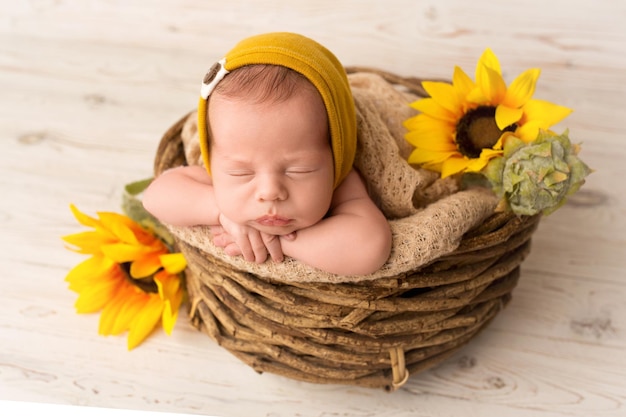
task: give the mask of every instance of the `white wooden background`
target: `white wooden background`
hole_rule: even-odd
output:
[[[523,1],[463,0],[269,0],[265,1],[161,0],[0,0],[0,400],[9,400],[226,416],[626,416],[626,23],[626,3],[622,0],[527,0]],[[83,211],[118,210],[122,185],[150,175],[157,140],[169,125],[195,106],[199,83],[206,68],[242,37],[273,30],[298,31],[328,45],[346,65],[370,65],[412,76],[449,78],[456,63],[471,73],[482,50],[489,45],[499,56],[508,82],[528,67],[542,67],[536,96],[576,109],[565,123],[575,140],[583,142],[582,158],[597,170],[579,194],[561,210],[542,221],[513,300],[485,332],[447,362],[413,378],[398,393],[301,383],[268,374],[258,375],[181,319],[171,338],[158,333],[133,352],[126,352],[125,338],[97,336],[98,315],[76,315],[73,309],[75,297],[62,280],[70,268],[84,258],[65,250],[59,236],[80,231],[67,206],[73,202]]]

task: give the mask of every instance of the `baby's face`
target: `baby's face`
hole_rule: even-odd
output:
[[[303,89],[287,100],[280,102],[251,103],[214,94],[209,107],[209,117],[212,135],[211,152],[211,171],[218,208],[227,217],[240,224],[245,224],[268,234],[283,235],[313,225],[322,219],[330,208],[333,192],[334,173],[332,152],[329,141],[327,116],[321,98],[313,92]]]

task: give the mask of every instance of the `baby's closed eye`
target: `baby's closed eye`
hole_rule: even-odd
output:
[[[234,177],[246,177],[253,176],[254,172],[250,170],[230,170],[226,172],[229,176]]]
[[[314,167],[291,167],[293,168],[289,168],[285,171],[287,175],[292,174],[296,174],[294,175],[303,174],[310,174],[316,172],[318,169]]]

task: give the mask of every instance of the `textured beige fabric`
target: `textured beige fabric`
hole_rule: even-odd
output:
[[[440,180],[437,173],[411,167],[405,160],[412,148],[405,140],[402,122],[415,113],[408,105],[414,98],[400,91],[375,74],[357,73],[349,76],[357,111],[358,142],[355,165],[366,181],[371,195],[389,220],[393,236],[392,252],[386,264],[378,272],[365,276],[339,276],[321,271],[289,258],[278,264],[269,261],[260,265],[244,261],[241,257],[230,257],[213,245],[207,227],[170,227],[171,232],[178,238],[241,270],[280,281],[293,282],[356,282],[397,275],[417,269],[454,250],[465,232],[477,225],[493,212],[497,199],[490,191],[479,189],[459,191],[453,179]],[[183,139],[189,164],[201,164],[194,114],[191,114],[183,129]]]
[[[199,144],[199,139],[197,125],[197,111],[192,113],[188,117],[182,128],[181,137],[185,151],[186,162],[190,165],[198,165],[205,166],[202,159],[201,150]]]

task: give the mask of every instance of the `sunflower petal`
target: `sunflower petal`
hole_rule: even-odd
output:
[[[135,318],[131,324],[127,342],[128,350],[131,350],[140,344],[155,328],[162,314],[163,307],[163,303],[159,297],[155,295],[153,295]]]
[[[120,285],[115,294],[109,301],[102,311],[100,317],[99,327],[98,331],[100,335],[116,335],[113,331],[115,327],[115,322],[120,312],[124,307],[125,304],[131,302],[137,302],[133,300],[135,291],[133,287],[129,284],[123,283],[125,284]]]
[[[478,172],[482,171],[484,167],[488,164],[490,160],[499,156],[503,154],[503,150],[497,150],[485,148],[481,152],[480,157],[473,159],[472,158],[468,164],[466,172]]]
[[[434,118],[428,115],[422,113],[408,119],[404,122],[404,126],[410,131],[416,131],[420,132],[425,131],[443,131],[453,133],[455,124],[449,122],[444,120]]]
[[[70,208],[74,216],[79,223],[85,226],[90,227],[98,227],[101,223],[96,219],[85,214],[80,211],[75,205],[71,204]]]
[[[98,215],[103,225],[118,239],[123,242],[132,243],[138,243],[135,233],[136,231],[141,230],[140,226],[127,216],[111,212],[99,212]]]
[[[504,98],[506,94],[506,85],[503,79],[500,64],[498,59],[491,49],[487,48],[481,56],[477,64],[475,76],[476,84],[486,101],[477,102],[473,101],[479,104],[499,104]],[[479,98],[478,92],[472,92],[474,99]]]
[[[180,281],[177,276],[165,273],[160,273],[155,276],[155,281],[158,287],[160,295],[164,302],[164,307],[162,315],[162,326],[167,335],[171,335],[174,326],[178,316],[178,311],[182,302],[183,294],[180,285]]]
[[[446,132],[436,131],[420,133],[416,131],[414,132],[410,132],[405,135],[406,140],[415,147],[419,149],[434,151],[440,151],[453,152],[457,150],[457,145],[450,139],[451,135],[450,133],[446,134]]]
[[[453,123],[456,123],[457,117],[453,113],[449,111],[438,103],[432,98],[428,97],[417,101],[411,104],[411,107],[433,118]]]
[[[537,80],[540,74],[540,69],[529,69],[524,72],[515,79],[508,88],[504,100],[502,104],[512,108],[519,108],[525,105],[531,98],[534,93]]]
[[[486,148],[482,149],[481,154],[479,158],[487,159],[491,159],[495,157],[501,156],[503,153],[503,151],[500,146],[500,149],[492,149]]]
[[[162,316],[162,324],[164,331],[170,336],[177,320],[179,312],[183,297],[182,291],[178,291],[172,299],[166,302]]]
[[[114,224],[122,224],[130,228],[135,227],[135,223],[132,219],[125,215],[120,213],[104,211],[101,211],[97,213],[101,223],[107,227],[109,227]]]
[[[80,253],[97,254],[101,252],[100,246],[115,242],[115,240],[96,231],[86,231],[64,236],[62,238],[65,242],[77,248],[73,250]]]
[[[101,246],[102,253],[116,262],[121,263],[129,262],[137,260],[153,252],[152,249],[144,246],[133,245],[124,243],[114,243]]]
[[[144,294],[137,294],[131,299],[129,298],[126,303],[124,303],[118,312],[114,320],[111,330],[111,334],[120,334],[129,329],[132,322],[144,306],[149,297]]]
[[[531,99],[523,106],[524,116],[522,122],[529,121],[542,121],[541,128],[546,129],[558,123],[564,119],[570,114],[572,113],[572,109],[552,103],[547,101],[535,99]]]
[[[153,253],[142,257],[138,258],[131,263],[130,274],[132,278],[142,278],[147,277],[155,273],[162,266],[159,253]]]
[[[177,274],[183,271],[187,266],[187,261],[182,253],[173,253],[169,254],[160,255],[159,257],[161,264],[168,273],[173,274]]]
[[[475,105],[479,105],[490,104],[489,100],[482,90],[479,86],[474,87],[471,91],[470,91],[466,98],[466,99],[468,103],[472,103]]]
[[[75,217],[79,222],[81,224],[85,226],[94,228],[93,232],[101,235],[103,240],[113,240],[116,238],[101,221],[95,218],[89,216],[79,211],[74,205],[70,205],[70,209],[71,209]]]
[[[519,108],[512,108],[501,104],[496,107],[495,119],[497,127],[501,130],[516,123],[520,120],[523,115],[523,109]]]
[[[173,329],[177,320],[178,316],[178,311],[172,307],[172,304],[169,300],[164,302],[164,307],[161,319],[162,323],[163,330],[165,331],[167,335],[171,335]]]
[[[424,114],[421,114],[411,119],[411,123],[406,123],[409,132],[405,134],[405,138],[409,143],[418,148],[422,148],[432,150],[452,150],[456,149],[456,145],[453,140],[454,128],[453,124],[440,120],[434,119]]]
[[[98,312],[107,306],[113,296],[120,287],[120,282],[110,279],[100,281],[80,291],[79,296],[75,303],[75,308],[78,314]]]
[[[138,240],[135,234],[128,225],[121,223],[114,223],[116,222],[110,224],[111,231],[120,241],[133,244],[139,244]]]
[[[461,156],[456,156],[448,159],[443,162],[442,167],[441,174],[441,178],[445,178],[452,175],[462,172],[466,169],[469,163],[469,159]]]
[[[411,164],[415,164],[419,165],[427,163],[430,164],[434,164],[442,162],[456,155],[460,155],[458,151],[433,151],[420,149],[416,149],[409,155],[408,162]]]
[[[469,94],[476,86],[473,80],[459,67],[455,65],[453,76],[453,85],[456,92],[457,96],[461,102],[464,102]]]
[[[529,143],[537,139],[540,130],[544,124],[542,121],[534,120],[521,125],[516,131],[515,136],[520,139],[525,143]]]
[[[478,83],[479,78],[483,75],[482,72],[484,68],[490,68],[500,74],[502,73],[499,61],[495,54],[490,48],[486,48],[483,52],[477,63],[475,77]]]
[[[179,293],[181,289],[181,285],[180,278],[176,275],[167,273],[167,271],[161,271],[156,274],[154,280],[157,285],[161,299],[166,300],[174,299],[177,293]]]
[[[506,95],[506,85],[500,73],[489,67],[485,66],[481,72],[481,76],[477,80],[477,84],[482,92],[487,102],[482,104],[497,104],[501,103]]]
[[[435,163],[425,163],[420,166],[423,168],[434,172],[438,172],[440,173],[442,169],[442,163],[444,162],[439,162]]]
[[[460,102],[453,86],[449,83],[444,82],[424,81],[422,85],[427,93],[440,105],[447,110],[458,117],[461,115],[462,108],[461,107]]]
[[[111,270],[115,264],[109,259],[103,256],[94,255],[73,267],[65,277],[65,281],[69,283],[72,290],[79,291],[86,286],[90,285],[94,281],[115,273]]]

